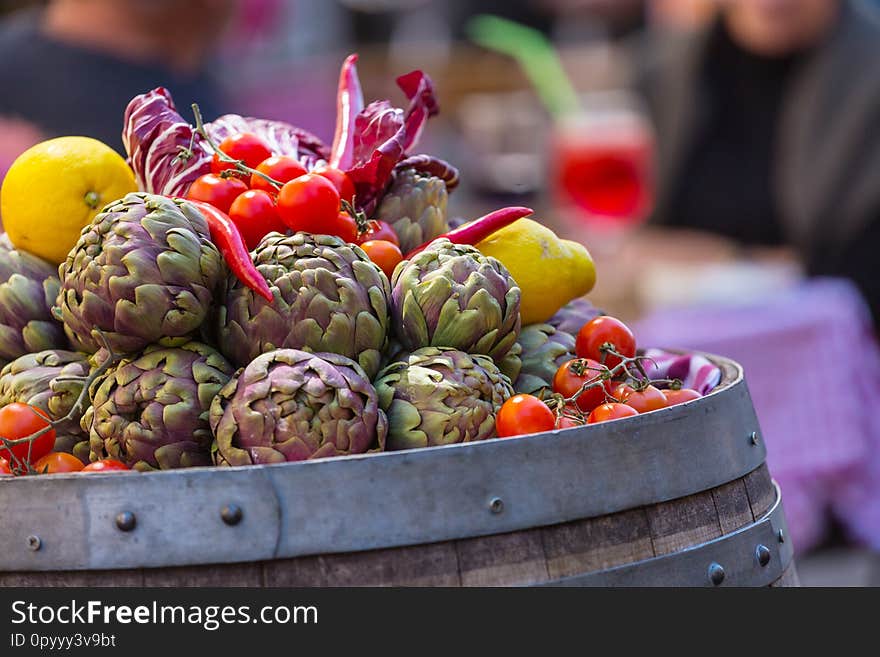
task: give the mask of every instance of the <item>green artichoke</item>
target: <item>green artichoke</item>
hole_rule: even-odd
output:
[[[446,183],[438,177],[421,174],[412,169],[407,169],[396,173],[394,181],[382,199],[374,218],[388,222],[399,237],[401,251],[405,253],[449,231],[447,220],[447,192]]]
[[[61,323],[54,318],[51,311],[60,286],[57,270],[49,263],[28,253],[15,249],[4,233],[0,239],[0,366],[25,354],[51,349],[66,349],[70,346]]]
[[[47,350],[22,356],[6,365],[0,372],[0,406],[15,402],[26,403],[44,411],[54,420],[67,416],[81,392],[90,368],[86,353],[58,350]],[[77,418],[55,427],[56,435],[55,450],[73,453],[87,462],[89,453],[87,433],[83,432]]]
[[[222,352],[237,366],[244,366],[262,353],[282,348],[334,353],[354,359],[371,378],[379,371],[382,352],[386,345],[389,321],[388,311],[389,283],[383,272],[373,264],[361,249],[333,236],[298,233],[288,237],[273,233],[264,238],[253,253],[255,265],[268,282],[274,296],[271,305],[233,277],[229,279],[225,305],[219,309],[218,328],[218,343]]]
[[[230,377],[234,370],[219,353],[202,343],[189,342],[179,347],[150,346],[139,355],[121,361],[96,380],[90,389],[91,406],[82,418],[82,429],[89,431],[92,461],[108,457],[117,459],[138,470],[167,469],[211,464],[210,450],[212,442],[208,413],[211,402]]]
[[[575,357],[575,338],[570,334],[556,329],[548,324],[532,324],[522,328],[518,342],[522,349],[521,368],[517,378],[513,379],[515,392],[520,393],[533,393],[544,387],[551,388],[554,376],[558,368],[565,362]]]
[[[518,339],[511,348],[504,358],[497,362],[498,369],[512,382],[516,381],[522,369],[522,355],[523,349]]]
[[[546,323],[549,324],[555,328],[569,334],[576,336],[584,324],[596,317],[605,313],[598,309],[585,297],[580,297],[571,301],[554,314]]]
[[[217,465],[243,465],[302,460],[365,452],[372,448],[383,449],[387,430],[386,415],[379,409],[377,393],[361,367],[351,359],[332,353],[313,353],[292,349],[278,349],[257,357],[222,389],[210,408],[210,424],[215,436],[214,458]]]
[[[59,269],[62,282],[54,313],[63,320],[69,337],[77,347],[94,354],[103,345],[96,334],[100,330],[111,349],[118,353],[135,353],[154,343],[170,346],[184,343],[199,329],[212,305],[214,294],[225,273],[224,261],[210,239],[209,228],[202,215],[190,204],[155,195],[132,193],[108,206],[84,229],[78,242]]]
[[[375,382],[381,407],[388,415],[389,429],[386,448],[395,450],[483,440],[495,436],[495,415],[500,406],[514,393],[509,380],[495,365],[490,357],[470,354],[454,349],[427,347],[413,352],[385,368]]]
[[[393,329],[401,344],[409,351],[428,346],[447,347],[490,356],[497,362],[504,358],[516,341],[520,330],[520,290],[504,265],[494,258],[485,256],[472,246],[454,244],[442,237],[411,259],[398,265],[393,275],[391,299]]]

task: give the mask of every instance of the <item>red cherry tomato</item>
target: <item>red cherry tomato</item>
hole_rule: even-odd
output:
[[[187,199],[206,202],[224,212],[228,213],[231,205],[237,197],[248,189],[247,185],[242,181],[236,178],[224,178],[215,174],[206,174],[196,179],[191,185],[186,195]]]
[[[249,250],[254,249],[263,237],[271,231],[286,232],[286,227],[278,215],[274,200],[267,192],[260,190],[248,190],[235,199],[228,213],[233,222],[238,228]]]
[[[571,359],[558,368],[553,380],[553,390],[567,398],[574,396],[584,384],[601,381],[601,372],[608,370],[594,359]],[[610,392],[611,381],[605,381],[603,385],[587,389],[577,397],[577,405],[583,413],[587,413],[597,406],[606,401],[606,392]]]
[[[5,475],[11,475],[13,474],[10,466],[9,461],[4,458],[0,458],[0,476]]]
[[[366,241],[360,245],[372,262],[379,266],[390,280],[396,267],[403,259],[402,253],[398,247],[390,241],[380,240]]]
[[[563,415],[556,418],[555,429],[563,429],[581,426],[584,424],[572,417],[567,415]]]
[[[287,156],[271,156],[255,167],[256,170],[283,184],[308,172],[295,158]],[[273,195],[277,194],[279,190],[262,177],[256,174],[251,174],[250,183],[251,188],[265,191]]]
[[[243,161],[245,165],[251,168],[255,168],[262,162],[272,155],[271,150],[262,139],[251,133],[242,133],[225,138],[219,145],[219,149],[228,156],[236,160]],[[218,174],[222,171],[228,169],[235,169],[235,164],[222,161],[215,152],[211,165],[211,171]]]
[[[606,403],[598,406],[591,412],[587,419],[587,424],[593,424],[628,417],[637,416],[639,413],[632,407],[626,404],[616,403]]]
[[[0,408],[0,435],[9,440],[14,440],[27,437],[50,425],[49,416],[39,408],[16,402]],[[32,464],[51,451],[54,445],[56,436],[54,429],[50,429],[30,443],[30,460]],[[0,448],[0,457],[13,461],[13,456],[20,461],[28,460],[29,443],[25,442],[15,445],[10,449]]]
[[[336,219],[340,211],[340,196],[333,184],[324,177],[314,174],[305,174],[286,183],[279,192],[277,203],[278,212],[285,225],[294,231],[302,231],[318,234],[326,234],[326,225]]]
[[[399,247],[400,245],[398,236],[391,226],[386,222],[379,220],[371,220],[367,222],[367,229],[357,236],[357,243],[361,244],[368,241],[377,240],[382,240],[391,242]]]
[[[91,463],[83,468],[81,472],[103,472],[126,471],[131,469],[123,463],[117,460],[108,458]]]
[[[693,389],[686,388],[683,388],[676,390],[669,389],[661,391],[667,402],[667,406],[671,406],[698,399],[702,396],[699,392]]]
[[[634,335],[628,327],[621,321],[609,316],[598,316],[585,324],[578,333],[576,340],[576,354],[582,358],[591,358],[600,362],[604,362],[611,369],[622,361],[619,357],[605,354],[601,348],[605,343],[613,346],[614,350],[626,357],[634,357],[636,353],[636,343]]]
[[[355,219],[345,212],[339,211],[335,219],[324,224],[323,233],[339,237],[349,243],[355,243],[357,236],[357,225]]]
[[[637,390],[626,384],[621,384],[613,391],[613,397],[626,404],[632,407],[640,413],[645,413],[667,407],[667,400],[663,393],[653,385],[649,385],[642,390]]]
[[[498,412],[496,418],[496,432],[499,437],[506,437],[553,430],[556,419],[554,414],[544,402],[534,396],[526,394],[518,394],[505,401]]]
[[[71,454],[62,452],[51,452],[42,457],[33,464],[33,469],[41,474],[45,473],[49,474],[60,473],[77,472],[83,469],[83,463],[77,458]]]
[[[331,182],[337,190],[341,199],[345,200],[352,204],[355,194],[355,188],[353,183],[347,174],[341,170],[329,167],[324,167],[313,172],[318,175],[322,176]]]

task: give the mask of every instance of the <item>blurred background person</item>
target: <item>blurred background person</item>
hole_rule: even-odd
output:
[[[160,85],[168,87],[181,108],[198,101],[205,115],[212,118],[225,109],[221,87],[206,64],[235,8],[235,0],[51,0],[45,3],[23,3],[29,8],[9,14],[0,27],[0,84],[5,92],[0,97],[0,114],[3,133],[14,135],[16,125],[30,124],[32,133],[46,138],[74,133],[94,137],[121,151],[121,117],[130,98]]]
[[[875,266],[880,243],[880,89],[880,75],[873,63],[880,59],[880,24],[875,7],[858,0],[738,0],[718,3],[717,13],[703,28],[690,34],[665,34],[650,52],[651,65],[643,82],[657,132],[658,184],[654,221],[665,226],[711,231],[749,247],[793,247],[810,275],[842,276],[856,282],[876,317],[880,317],[880,277]]]

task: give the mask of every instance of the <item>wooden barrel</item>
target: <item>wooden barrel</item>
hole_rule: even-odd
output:
[[[766,469],[764,445],[740,366],[726,359],[710,356],[723,370],[722,385],[704,398],[649,414],[608,423],[501,440],[304,462],[234,468],[199,468],[143,474],[58,475],[0,480],[0,585],[299,586],[403,585],[712,586],[790,586],[798,584],[778,489]]]

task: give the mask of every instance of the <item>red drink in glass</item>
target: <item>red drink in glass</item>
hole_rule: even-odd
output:
[[[652,173],[653,137],[647,121],[641,114],[625,105],[619,104],[615,106],[603,105],[597,109],[564,119],[558,123],[552,152],[557,201],[561,206],[573,209],[578,219],[598,229],[631,226],[644,220],[651,210],[653,199],[653,177]]]

